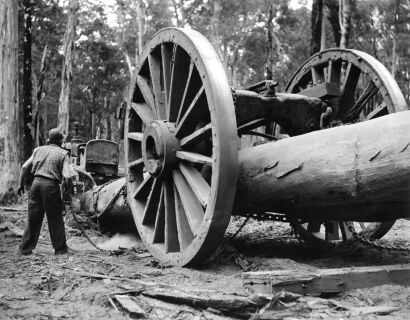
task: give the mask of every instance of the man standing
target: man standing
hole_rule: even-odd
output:
[[[67,249],[64,222],[62,213],[63,211],[63,202],[61,197],[60,184],[64,178],[68,186],[71,186],[71,173],[68,152],[61,148],[63,140],[63,136],[58,129],[55,128],[50,130],[49,135],[48,145],[36,148],[31,156],[22,166],[20,176],[20,184],[18,190],[19,195],[24,192],[24,181],[29,175],[30,170],[34,178],[29,194],[28,211],[28,218],[18,253],[22,255],[29,255],[36,246],[40,234],[44,213],[46,213],[48,222],[51,241],[56,255],[67,253]]]

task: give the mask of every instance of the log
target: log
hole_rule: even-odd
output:
[[[239,151],[239,174],[234,212],[250,213],[268,211],[282,213],[311,220],[336,220],[379,221],[390,220],[410,216],[410,111],[404,111],[364,122],[323,130],[268,143]]]
[[[98,216],[100,224],[102,228],[114,232],[131,232],[133,233],[137,232],[131,212],[127,204],[126,195],[126,191],[118,195],[113,203],[110,204],[113,198],[123,186],[125,183],[125,178],[120,178],[102,186],[96,186],[92,189],[84,193],[80,198],[80,210],[92,216]],[[94,205],[95,201],[97,210],[96,211]],[[109,206],[108,210],[105,209]]]
[[[262,294],[272,294],[283,290],[299,294],[306,294],[315,295],[323,293],[338,293],[356,289],[366,288],[388,284],[396,284],[406,286],[410,286],[410,264],[405,265],[394,265],[388,266],[366,267],[331,269],[320,270],[312,272],[304,272],[296,270],[248,272],[242,274],[243,278],[244,287],[253,293]]]

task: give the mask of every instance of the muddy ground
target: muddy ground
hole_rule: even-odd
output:
[[[0,319],[128,319],[141,317],[149,319],[273,319],[280,318],[343,319],[347,318],[374,319],[410,319],[410,288],[397,285],[386,285],[325,297],[319,301],[325,308],[314,308],[302,297],[292,297],[283,303],[278,295],[269,307],[280,304],[281,311],[267,315],[262,303],[256,303],[244,310],[234,306],[236,302],[232,300],[232,309],[219,303],[209,305],[201,302],[214,297],[236,297],[242,301],[255,298],[243,289],[242,273],[246,271],[269,270],[315,270],[319,268],[333,268],[359,266],[400,264],[410,263],[410,255],[376,251],[357,244],[350,244],[339,248],[306,246],[293,237],[292,231],[287,224],[251,221],[231,240],[231,235],[236,232],[245,218],[233,218],[226,234],[226,239],[216,255],[200,269],[175,268],[159,263],[151,257],[135,235],[105,235],[88,223],[82,223],[91,239],[107,249],[118,250],[101,252],[91,246],[81,233],[70,215],[66,219],[66,229],[70,254],[61,256],[54,256],[45,222],[39,242],[34,254],[26,257],[17,257],[16,252],[24,225],[26,214],[23,203],[8,209],[0,209]],[[399,220],[385,238],[387,243],[410,246],[410,220]],[[121,307],[115,297],[116,293],[126,295],[142,310],[131,312]],[[391,310],[364,315],[353,311],[366,306],[391,306]],[[176,296],[182,293],[189,298],[183,303],[179,300],[165,299],[166,294],[158,294],[158,290]]]

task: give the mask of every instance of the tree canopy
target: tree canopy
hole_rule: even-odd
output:
[[[162,28],[174,26],[192,28],[204,34],[215,47],[225,68],[229,81],[233,87],[245,86],[264,79],[273,79],[279,82],[279,89],[283,90],[293,74],[312,52],[312,6],[308,1],[262,0],[239,1],[231,0],[120,0],[106,1],[87,0],[81,1],[75,37],[75,49],[70,100],[70,129],[74,121],[81,122],[84,134],[88,138],[95,136],[97,129],[105,137],[119,139],[116,134],[117,124],[114,120],[115,109],[125,99],[134,67],[143,46],[153,34]],[[406,0],[371,0],[353,1],[321,0],[323,4],[324,33],[322,46],[333,47],[340,45],[340,29],[335,22],[340,3],[348,3],[351,11],[348,47],[365,51],[376,57],[393,73],[405,96],[409,100],[410,66],[410,3]],[[50,128],[56,126],[62,69],[64,59],[63,40],[68,18],[68,0],[32,0],[32,67],[33,97],[39,94],[38,105],[33,104],[33,123],[38,120],[40,131],[44,133]],[[23,5],[20,3],[19,36],[22,44],[24,23]],[[42,90],[38,90],[43,75]],[[22,68],[19,76],[24,77]]]

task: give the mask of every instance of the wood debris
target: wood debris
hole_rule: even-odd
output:
[[[251,293],[275,293],[283,290],[296,293],[303,294],[338,293],[355,289],[372,287],[387,284],[397,284],[405,286],[410,286],[410,264],[404,265],[393,265],[387,266],[365,267],[330,269],[320,270],[308,273],[295,270],[269,271],[251,272],[243,273],[243,279],[244,285]]]

